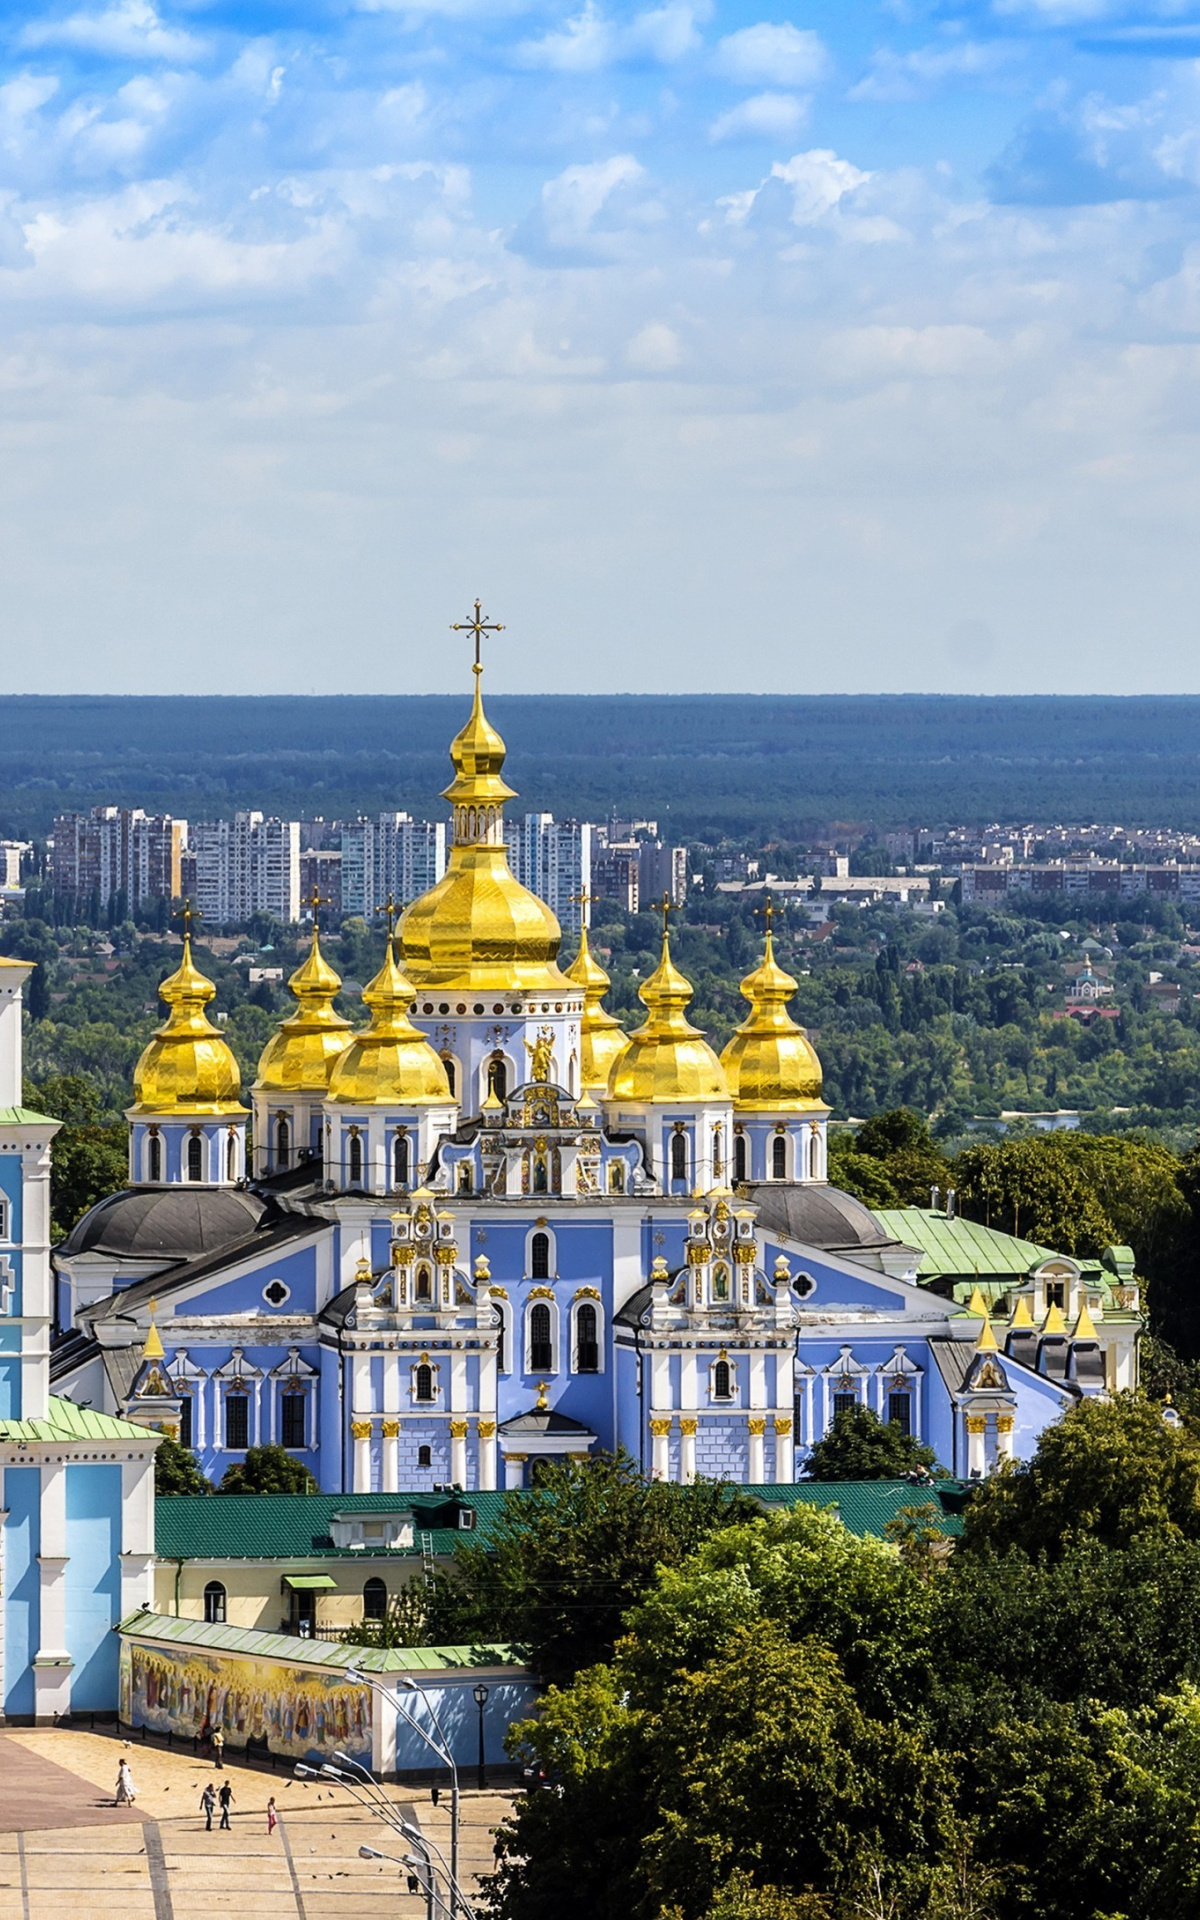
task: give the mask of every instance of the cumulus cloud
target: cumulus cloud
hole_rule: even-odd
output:
[[[29,23],[18,36],[18,44],[27,48],[58,46],[116,59],[188,62],[198,59],[206,52],[205,42],[189,32],[165,25],[149,0],[122,0],[100,13],[77,12],[58,20],[49,19]]]
[[[636,15],[628,24],[619,24],[603,14],[593,0],[588,0],[580,13],[568,19],[564,26],[535,39],[520,42],[514,54],[518,64],[565,73],[593,72],[618,62],[645,59],[667,66],[681,60],[701,43],[696,23],[703,11],[680,0]]]
[[[869,73],[849,90],[848,98],[857,101],[913,101],[938,88],[955,82],[988,80],[1013,65],[1023,50],[1009,41],[978,42],[963,41],[947,46],[931,46],[902,52],[884,48],[874,54]]]
[[[789,218],[793,224],[804,227],[815,226],[837,210],[845,199],[871,180],[872,175],[827,149],[815,149],[795,155],[787,162],[774,164],[768,177],[758,187],[722,199],[727,220],[734,225],[744,224],[762,201],[777,199],[785,190],[789,202]]]
[[[766,92],[748,98],[718,117],[710,126],[710,137],[715,141],[740,139],[787,138],[795,134],[805,119],[808,104],[805,99],[794,95]]]
[[[516,230],[512,242],[514,250],[559,265],[597,265],[611,257],[622,214],[628,216],[634,202],[634,191],[645,179],[644,169],[631,154],[618,154],[604,160],[571,166],[543,185],[537,210]]]
[[[683,359],[682,347],[678,334],[664,323],[650,323],[639,330],[627,346],[626,357],[632,367],[643,373],[663,373],[675,369]]]
[[[742,84],[767,83],[782,87],[803,87],[813,84],[824,75],[828,62],[825,48],[818,34],[811,30],[797,28],[789,22],[774,24],[763,22],[739,30],[718,42],[714,60],[715,69],[724,77]]]

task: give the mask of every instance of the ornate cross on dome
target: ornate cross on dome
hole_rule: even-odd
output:
[[[311,910],[314,935],[319,931],[319,912],[322,907],[331,904],[330,898],[321,896],[317,885],[315,881],[311,893],[302,904]]]
[[[778,910],[775,906],[771,895],[767,892],[761,904],[756,910],[761,913],[764,919],[767,933],[770,934],[773,930],[773,922]]]
[[[654,903],[655,909],[661,913],[663,922],[663,933],[665,938],[668,931],[669,915],[680,910],[678,904],[672,901],[668,892],[665,889],[661,900]]]
[[[581,927],[587,927],[589,920],[589,907],[597,902],[598,896],[590,888],[584,887],[577,893],[570,896],[571,904],[579,905],[581,909]]]
[[[193,921],[202,917],[201,912],[198,908],[194,908],[189,897],[185,897],[178,908],[174,910],[173,916],[181,921],[183,928],[183,936],[186,941],[190,937]]]
[[[393,939],[396,922],[400,915],[401,910],[395,903],[393,894],[389,892],[388,898],[381,909],[387,921],[388,937],[389,945]]]
[[[470,620],[460,623],[452,623],[451,630],[473,633],[475,645],[475,656],[473,670],[477,675],[482,672],[482,666],[480,650],[482,637],[485,633],[498,634],[505,630],[503,624],[489,621],[482,613],[481,602],[477,598],[474,603],[474,614]]]

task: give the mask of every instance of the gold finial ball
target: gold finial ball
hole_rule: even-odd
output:
[[[790,1280],[790,1265],[785,1256],[781,1255],[774,1261],[773,1276],[776,1284],[782,1284]]]
[[[356,1266],[355,1277],[357,1283],[369,1283],[372,1278],[372,1269],[370,1260],[364,1257],[359,1260]]]
[[[480,1254],[474,1262],[474,1276],[477,1283],[482,1284],[490,1280],[490,1264],[486,1256]]]
[[[660,1255],[653,1260],[651,1271],[651,1277],[652,1283],[663,1284],[669,1279],[669,1270],[666,1258]]]

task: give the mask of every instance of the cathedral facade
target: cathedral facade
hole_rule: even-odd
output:
[[[403,913],[355,1027],[334,1007],[341,983],[322,953],[318,931],[290,986],[296,1005],[265,1048],[246,1107],[234,1058],[206,1012],[213,993],[185,939],[181,966],[160,988],[168,1015],[138,1062],[129,1117],[130,1187],[93,1207],[55,1254],[58,1335],[50,1362],[55,1392],[90,1408],[179,1434],[215,1477],[256,1443],[278,1442],[310,1466],[323,1491],[407,1492],[447,1483],[478,1490],[527,1484],[539,1461],[623,1446],[651,1475],[687,1481],[704,1474],[752,1484],[793,1480],[839,1408],[861,1403],[927,1441],[964,1478],[1031,1451],[1041,1431],[1078,1397],[1134,1384],[1137,1319],[1070,1261],[1058,1263],[1052,1296],[1037,1274],[965,1307],[915,1282],[915,1254],[858,1202],[828,1185],[820,1060],[787,1009],[796,984],[775,960],[772,937],[743,986],[747,1017],[720,1057],[686,1016],[692,994],[664,926],[660,963],[639,990],[646,1018],[628,1034],[603,1004],[608,981],[584,934],[570,967],[559,966],[560,927],[547,906],[513,879],[504,842],[505,746],[485,715],[478,662],[471,713],[451,747],[451,845],[444,875]]]

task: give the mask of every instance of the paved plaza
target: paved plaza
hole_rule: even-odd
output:
[[[19,1729],[0,1733],[0,1920],[105,1920],[194,1920],[230,1913],[261,1920],[415,1920],[424,1913],[424,1899],[408,1895],[404,1874],[395,1866],[358,1859],[361,1843],[399,1854],[403,1846],[341,1789],[231,1763],[222,1775],[208,1762],[97,1732]],[[509,1793],[468,1791],[462,1797],[462,1880],[468,1896],[492,1865],[493,1831],[511,1803]],[[434,1810],[427,1790],[391,1789],[396,1804],[449,1856],[448,1792]],[[207,1832],[198,1801],[206,1783],[224,1779],[233,1786],[232,1830]],[[112,1806],[118,1759],[128,1758],[138,1799],[133,1809]],[[280,1823],[268,1836],[266,1810],[269,1797],[275,1797]]]

